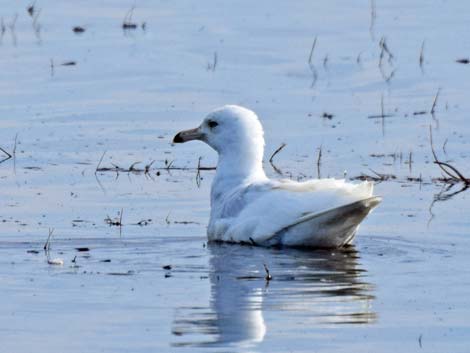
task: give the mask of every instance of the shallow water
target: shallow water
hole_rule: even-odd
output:
[[[468,176],[469,142],[468,66],[454,62],[470,53],[470,40],[465,37],[470,7],[466,2],[376,1],[377,16],[371,28],[370,1],[281,4],[269,2],[206,3],[138,1],[132,20],[147,27],[123,32],[121,22],[132,4],[124,1],[61,3],[37,1],[39,32],[35,34],[25,2],[2,2],[0,12],[7,28],[0,45],[0,146],[11,153],[17,134],[16,157],[0,164],[0,284],[0,338],[4,352],[61,351],[282,352],[405,351],[466,352],[470,343],[469,231],[468,190],[445,198],[462,187],[458,185],[443,193],[444,185],[431,181],[442,174],[433,162],[428,135],[431,125],[437,154]],[[214,171],[202,171],[199,184],[195,168],[201,155],[203,167],[216,165],[216,155],[206,146],[195,143],[171,146],[171,139],[176,131],[196,126],[210,109],[226,103],[243,104],[257,111],[265,128],[267,158],[283,142],[288,145],[273,159],[284,177],[354,177],[375,172],[397,176],[375,186],[384,203],[362,224],[353,248],[330,252],[269,249],[205,243],[209,190]],[[105,151],[100,167],[143,168],[154,160],[149,173],[94,172]],[[394,59],[382,59],[385,77],[396,71],[387,84],[379,69],[380,39],[384,36]],[[49,265],[43,249],[50,228],[55,228],[50,257],[64,259],[64,266]],[[109,226],[104,218],[119,219],[121,210],[123,227]],[[312,58],[313,72],[307,63],[314,37],[318,38]],[[388,119],[367,118],[381,113],[381,96]],[[271,177],[280,177],[268,162],[264,166]],[[73,25],[87,28],[83,34],[72,33]],[[13,36],[8,26],[18,12]],[[274,279],[265,281],[265,263]],[[439,87],[434,116],[429,113]],[[420,69],[419,56],[424,39],[423,64]],[[321,145],[322,155],[319,171],[316,163]],[[411,182],[406,178],[422,176],[422,182]],[[165,170],[168,165],[189,170]],[[78,252],[77,247],[88,247],[90,251]],[[59,65],[74,60],[75,66]],[[323,113],[333,114],[332,119],[322,117]],[[312,86],[314,70],[318,77]]]

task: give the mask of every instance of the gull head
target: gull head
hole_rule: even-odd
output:
[[[182,131],[174,136],[173,143],[182,143],[193,140],[199,140],[205,142],[221,155],[236,154],[241,154],[247,158],[262,158],[264,146],[263,130],[260,122],[256,114],[252,111],[246,108],[235,105],[227,105],[213,111],[207,115],[201,124],[196,128]]]

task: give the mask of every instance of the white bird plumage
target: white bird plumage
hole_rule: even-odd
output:
[[[360,223],[374,207],[380,203],[381,199],[373,195],[373,184],[369,182],[354,184],[342,180],[330,179],[315,179],[303,182],[288,180],[270,180],[264,172],[262,162],[264,150],[264,139],[262,126],[256,114],[251,110],[235,105],[228,105],[211,112],[197,128],[180,132],[174,138],[175,144],[197,139],[205,142],[218,152],[219,156],[216,175],[211,188],[211,214],[207,232],[209,240],[233,242],[245,242],[266,246],[279,246],[338,247],[348,244],[352,241]]]

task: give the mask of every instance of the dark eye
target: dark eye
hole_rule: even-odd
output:
[[[216,121],[210,120],[209,120],[207,124],[208,124],[208,125],[211,129],[216,127],[217,125],[218,127],[218,123]]]

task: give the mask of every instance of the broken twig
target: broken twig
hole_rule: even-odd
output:
[[[285,143],[282,143],[273,153],[269,159],[269,162],[272,163],[273,161],[274,156],[278,154],[286,145]]]
[[[463,182],[466,186],[470,185],[470,179],[465,177],[458,169],[448,163],[440,161],[439,161],[436,153],[434,148],[433,141],[432,132],[432,128],[433,127],[429,126],[431,150],[434,158],[434,163],[438,165],[439,167],[445,174],[446,175],[450,177],[451,181],[458,182]]]
[[[431,110],[430,111],[432,115],[434,115],[436,106],[437,104],[438,99],[441,89],[442,88],[438,88],[438,89],[434,98],[434,99]]]

